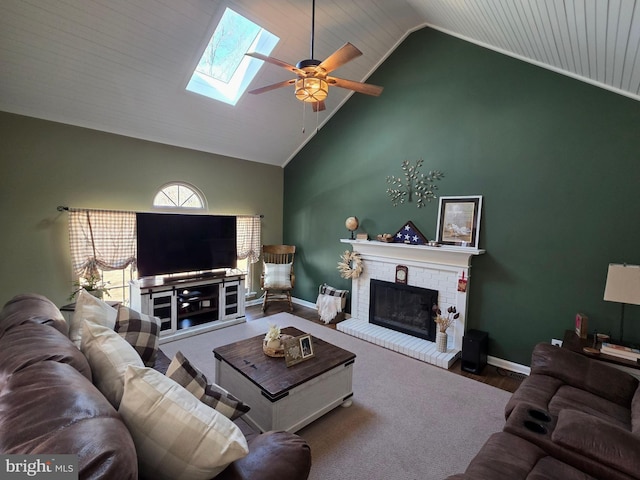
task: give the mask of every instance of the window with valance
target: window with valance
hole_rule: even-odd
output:
[[[117,299],[125,301],[128,296],[127,289],[127,276],[131,279],[131,271],[135,270],[136,254],[136,212],[80,209],[69,209],[69,233],[72,268],[75,276],[82,278],[99,278],[106,280],[106,272],[128,270],[127,275],[123,273],[118,277],[109,274],[111,286],[122,291],[117,294]],[[236,217],[237,225],[237,247],[238,267],[247,274],[246,283],[247,289],[251,291],[251,266],[259,260],[261,245],[261,217],[257,215],[241,215]]]
[[[253,264],[258,262],[261,249],[261,219],[259,215],[246,216],[237,216],[237,255],[239,260],[247,259],[249,263]]]
[[[121,270],[135,263],[136,257],[136,217],[134,212],[98,210],[69,209],[69,230],[72,266],[74,273],[80,277],[87,278],[99,276],[99,270]]]

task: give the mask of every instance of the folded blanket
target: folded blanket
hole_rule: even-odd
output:
[[[317,299],[316,304],[320,318],[324,323],[330,323],[330,321],[334,319],[337,314],[342,311],[342,297],[323,294],[319,294]]]

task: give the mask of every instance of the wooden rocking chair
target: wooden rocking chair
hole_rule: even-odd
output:
[[[292,311],[293,307],[291,299],[291,290],[294,288],[295,278],[293,267],[296,247],[289,245],[262,245],[263,270],[260,281],[261,288],[264,292],[262,310],[264,312],[269,302],[288,302],[289,310]]]

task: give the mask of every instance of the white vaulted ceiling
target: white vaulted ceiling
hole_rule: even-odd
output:
[[[303,133],[302,103],[294,99],[292,88],[283,88],[259,95],[244,95],[234,107],[187,92],[185,86],[216,23],[228,6],[281,38],[271,55],[292,64],[309,57],[311,21],[311,0],[179,0],[1,0],[0,5],[0,110],[273,165],[285,165],[315,132],[316,116],[308,109]],[[461,38],[640,100],[640,0],[316,0],[315,57],[322,60],[348,41],[358,47],[364,54],[335,71],[336,76],[363,82],[410,32],[427,25]],[[255,88],[291,78],[289,71],[264,64],[249,88]],[[333,87],[319,123],[329,119],[351,92]]]
[[[442,30],[471,41],[556,71],[612,89],[640,100],[640,1],[631,0],[407,0],[419,10],[428,23]]]

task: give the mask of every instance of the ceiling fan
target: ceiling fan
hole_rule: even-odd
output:
[[[323,61],[314,59],[315,2],[312,0],[311,59],[301,60],[294,66],[278,59],[255,52],[249,52],[245,54],[283,68],[297,75],[297,78],[292,79],[255,89],[247,92],[251,94],[259,94],[290,85],[295,85],[295,96],[301,101],[311,103],[315,112],[325,110],[325,100],[328,95],[329,85],[334,86],[373,96],[378,96],[383,92],[383,87],[330,76],[328,74],[350,61],[360,56],[362,52],[349,42],[344,45]]]

